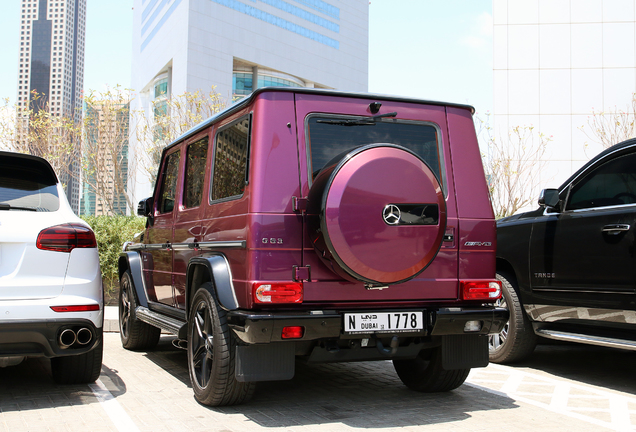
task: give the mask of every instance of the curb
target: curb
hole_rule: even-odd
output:
[[[103,332],[114,332],[119,333],[118,312],[118,306],[104,306],[104,321]]]

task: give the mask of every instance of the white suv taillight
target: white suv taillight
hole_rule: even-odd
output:
[[[47,228],[41,231],[37,238],[36,245],[38,249],[63,252],[70,252],[75,248],[93,248],[97,247],[95,236],[92,230],[80,224],[64,224]]]
[[[493,301],[499,299],[502,293],[501,288],[501,282],[496,280],[467,280],[463,281],[460,281],[460,289],[461,295],[464,300],[474,300]]]

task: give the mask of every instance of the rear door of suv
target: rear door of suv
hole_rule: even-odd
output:
[[[378,101],[358,98],[348,98],[296,93],[296,116],[298,135],[302,196],[308,196],[314,176],[327,161],[346,150],[352,149],[364,144],[377,143],[397,144],[415,152],[428,163],[440,181],[445,196],[447,217],[445,233],[450,235],[457,230],[458,223],[450,158],[445,106],[415,104],[399,101]],[[458,270],[457,247],[455,240],[445,241],[431,264],[415,278],[389,289],[366,289],[363,283],[347,284],[343,290],[343,280],[321,262],[308,236],[304,236],[303,265],[311,268],[311,280],[304,283],[305,302],[315,302],[387,300],[405,301],[438,299],[456,300],[458,291]],[[387,115],[372,125],[363,124],[374,115]],[[379,208],[367,217],[382,218],[383,209]],[[382,109],[375,114],[371,112],[371,105],[378,102]],[[353,124],[357,119],[361,121],[359,126]],[[339,120],[354,121],[345,124]]]

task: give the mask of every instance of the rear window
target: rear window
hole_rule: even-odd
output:
[[[427,163],[444,189],[444,178],[442,158],[438,136],[438,129],[431,123],[383,119],[373,122],[370,117],[332,116],[313,115],[308,118],[309,169],[313,179],[327,163],[340,154],[366,144],[381,143],[387,143],[399,145],[408,149],[415,153]],[[356,120],[360,120],[360,124],[356,124]]]
[[[59,199],[57,189],[57,181],[49,166],[37,160],[14,157],[0,157],[0,210],[17,210],[50,212],[59,210]]]

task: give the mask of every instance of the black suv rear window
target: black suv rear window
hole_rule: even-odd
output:
[[[57,181],[50,167],[37,160],[17,157],[0,157],[0,210],[16,210],[49,212],[59,210],[59,199],[57,189]]]
[[[314,116],[308,118],[308,138],[310,158],[309,165],[314,177],[331,159],[344,152],[366,144],[381,143],[387,143],[399,145],[410,150],[422,158],[429,166],[443,187],[442,160],[436,127],[431,124],[419,122],[411,122],[395,120],[384,120],[372,121],[370,117]]]

